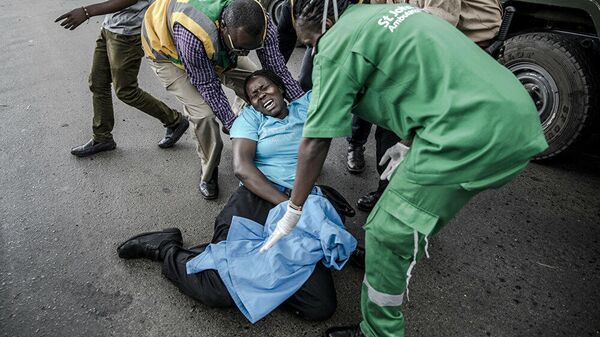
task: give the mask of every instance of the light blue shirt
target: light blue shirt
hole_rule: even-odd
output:
[[[217,270],[236,305],[249,321],[254,323],[264,317],[300,289],[312,273],[317,263],[323,263],[326,267],[340,269],[344,266],[357,244],[356,239],[344,229],[343,223],[331,203],[325,198],[319,195],[310,195],[304,205],[303,214],[294,230],[275,244],[272,248],[262,254],[258,251],[275,228],[277,221],[282,218],[287,208],[287,201],[283,202],[271,210],[264,226],[251,220],[239,217],[233,217],[227,240],[214,244],[210,244],[203,253],[188,261],[186,265],[187,273],[191,274],[210,269]]]
[[[230,138],[246,138],[257,142],[255,158],[255,165],[270,181],[288,188],[292,188],[294,183],[299,144],[302,137],[302,131],[306,117],[311,95],[311,90],[304,95],[288,105],[289,114],[286,118],[280,119],[264,115],[250,106],[243,109],[240,115],[235,121],[230,131]]]

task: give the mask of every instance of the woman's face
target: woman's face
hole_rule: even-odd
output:
[[[277,118],[284,118],[287,114],[287,106],[283,97],[283,90],[267,78],[262,76],[256,76],[249,80],[247,84],[247,90],[251,105],[258,111],[265,115]]]

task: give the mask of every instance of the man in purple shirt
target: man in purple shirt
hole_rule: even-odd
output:
[[[215,116],[221,121],[223,132],[227,133],[236,118],[221,85],[225,84],[236,92],[238,102],[242,102],[239,97],[243,97],[243,82],[245,77],[257,69],[256,65],[246,56],[250,50],[255,50],[263,67],[273,71],[281,77],[288,89],[286,98],[291,101],[303,96],[303,91],[288,71],[278,46],[277,29],[257,0],[215,0],[209,3],[201,2],[182,3],[171,0],[157,0],[148,10],[144,19],[142,43],[151,66],[168,91],[174,94],[184,106],[184,111],[193,127],[198,146],[197,151],[201,159],[202,173],[199,189],[204,199],[215,199],[218,195],[218,166],[223,145]]]

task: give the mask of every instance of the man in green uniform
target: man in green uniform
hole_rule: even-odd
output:
[[[535,107],[530,98],[517,79],[460,32],[446,22],[410,5],[349,5],[346,0],[318,1],[298,0],[293,7],[300,40],[314,47],[313,94],[299,150],[296,179],[288,210],[262,250],[270,248],[280,236],[290,232],[301,216],[302,206],[320,172],[328,151],[331,138],[348,136],[351,132],[351,107],[362,118],[392,131],[403,139],[412,140],[412,145],[405,158],[391,176],[389,186],[371,213],[365,226],[366,266],[361,298],[363,320],[359,327],[334,328],[327,331],[325,336],[336,337],[349,336],[404,337],[404,322],[401,307],[415,262],[426,252],[427,238],[440,231],[457,212],[478,192],[505,184],[522,171],[531,157],[547,148]]]

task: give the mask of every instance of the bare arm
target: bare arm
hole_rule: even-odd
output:
[[[59,24],[66,29],[73,30],[85,21],[94,16],[102,15],[116,12],[126,8],[138,2],[138,0],[109,0],[104,2],[94,4],[74,9],[62,15],[55,20],[55,22],[63,21]]]
[[[252,192],[261,198],[271,203],[276,205],[288,199],[286,195],[275,188],[255,165],[256,141],[243,138],[232,138],[234,175]]]
[[[299,149],[299,153],[294,186],[290,200],[295,205],[299,206],[303,205],[311,191],[321,171],[331,143],[331,138],[302,138]]]

